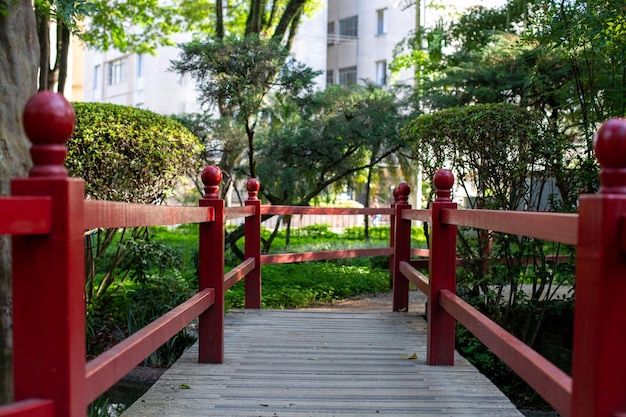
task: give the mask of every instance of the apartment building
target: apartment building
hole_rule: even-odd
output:
[[[412,71],[407,71],[392,78],[389,71],[394,46],[415,27],[415,7],[405,8],[400,0],[326,0],[316,14],[303,21],[299,28],[292,49],[294,58],[323,73],[316,80],[318,88],[323,89],[328,83],[343,84],[373,82],[383,87],[393,82],[410,82]],[[201,111],[193,79],[187,76],[183,77],[169,70],[171,61],[178,58],[178,47],[160,47],[155,55],[141,54],[126,54],[115,51],[100,52],[91,50],[85,52],[84,100],[107,102],[141,107],[163,114],[181,114]],[[175,43],[182,43],[191,39],[190,35],[182,34],[175,39]]]
[[[410,2],[382,0],[329,0],[328,6],[326,67],[326,83],[345,85],[369,82],[381,86],[386,86],[393,82],[411,83],[413,72],[409,70],[404,71],[391,77],[389,66],[393,58],[393,48],[416,27],[415,6],[404,6]]]

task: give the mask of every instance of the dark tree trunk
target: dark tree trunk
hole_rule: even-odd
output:
[[[36,31],[39,42],[39,91],[48,90],[50,89],[49,85],[50,71],[50,22],[47,11],[43,10],[41,5],[35,2],[36,23]]]
[[[9,181],[11,177],[25,176],[30,166],[29,145],[21,125],[21,114],[27,100],[37,90],[37,71],[39,60],[39,48],[36,23],[31,0],[20,0],[9,12],[8,16],[0,18],[0,103],[0,176],[0,194],[9,194]],[[0,403],[12,402],[13,394],[12,374],[11,299],[11,282],[10,239],[3,235],[0,239]]]
[[[220,39],[224,39],[225,30],[224,32],[223,10],[223,1],[221,0],[216,0],[215,10],[216,14],[216,37]]]
[[[70,38],[71,33],[69,29],[63,21],[59,19],[57,22],[57,56],[54,68],[54,72],[58,77],[57,91],[63,93],[65,89],[65,85],[67,81]]]

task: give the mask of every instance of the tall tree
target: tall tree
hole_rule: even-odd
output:
[[[40,71],[39,90],[54,89],[63,92],[67,80],[70,40],[72,33],[89,47],[104,51],[114,48],[123,52],[153,53],[158,46],[173,45],[172,34],[184,31],[213,31],[213,26],[210,22],[213,16],[210,0],[191,1],[187,0],[177,0],[170,2],[160,2],[156,0],[34,0],[37,22],[37,32],[40,43]]]
[[[0,194],[5,195],[9,193],[9,181],[11,177],[25,176],[30,165],[29,144],[23,132],[21,121],[22,111],[30,95],[36,92],[37,80],[38,53],[39,49],[36,33],[36,23],[31,0],[22,0],[15,2],[2,0],[0,4],[0,75],[0,132],[0,156],[2,160],[0,167]],[[1,236],[0,241],[0,403],[10,402],[13,398],[11,315],[11,280],[10,241],[7,236]]]

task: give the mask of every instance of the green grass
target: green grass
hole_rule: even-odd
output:
[[[262,266],[262,307],[273,309],[304,308],[318,303],[341,299],[361,294],[385,292],[389,290],[389,272],[385,270],[363,266],[343,265],[337,262],[309,262],[297,264],[271,265]],[[240,308],[244,306],[244,282],[240,282],[228,291],[225,295],[227,306]]]

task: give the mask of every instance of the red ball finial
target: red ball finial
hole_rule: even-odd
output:
[[[201,175],[201,179],[205,187],[205,198],[212,199],[218,199],[219,197],[218,193],[220,184],[222,180],[222,172],[217,166],[211,165],[204,168]]]
[[[67,152],[65,142],[72,136],[75,120],[75,112],[70,103],[64,98],[62,94],[49,91],[42,91],[31,97],[24,108],[23,117],[23,124],[25,132],[32,144],[30,152],[33,162],[33,166],[29,173],[29,177],[67,177],[67,172],[64,163]]]
[[[392,194],[394,198],[394,203],[397,203],[399,200],[399,191],[397,187],[393,189]]]
[[[251,178],[247,181],[246,186],[246,188],[248,192],[248,200],[256,200],[258,196],[258,194],[260,187],[260,182],[255,178]]]
[[[594,138],[594,153],[600,165],[600,180],[601,184],[600,193],[626,194],[626,118],[614,118],[606,121],[602,124]]]
[[[436,191],[436,201],[450,201],[451,190],[454,183],[454,175],[451,170],[445,169],[439,169],[434,176],[433,180]]]
[[[400,203],[406,203],[411,190],[411,188],[409,184],[405,182],[401,182],[394,190],[394,196],[395,198],[396,189],[398,195],[396,201]]]

